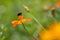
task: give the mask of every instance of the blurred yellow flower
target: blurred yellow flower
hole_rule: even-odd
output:
[[[40,34],[42,40],[60,40],[60,23],[53,23],[53,25],[52,23],[46,31],[42,31]],[[40,40],[40,36],[39,39]]]

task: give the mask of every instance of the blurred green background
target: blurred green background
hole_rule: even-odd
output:
[[[38,32],[41,31],[41,29],[43,29],[43,26],[44,28],[48,28],[48,25],[51,24],[53,21],[59,21],[59,18],[57,18],[57,20],[56,19],[55,17],[51,17],[51,15],[50,15],[51,11],[48,10],[48,11],[44,11],[44,9],[43,8],[46,3],[49,3],[53,5],[57,0],[0,0],[0,40],[32,40],[33,37],[35,37],[36,38],[38,36]],[[32,18],[32,20],[29,22],[24,23],[25,26],[29,33],[28,35],[27,31],[23,28],[23,25],[19,25],[17,27],[13,27],[11,23],[13,20],[17,20],[17,15],[19,12],[22,12],[23,13],[24,18]],[[29,10],[30,12],[28,12],[24,10],[23,5],[27,5],[29,7],[30,10]],[[49,16],[50,15],[50,16]],[[32,36],[33,36],[33,37]]]

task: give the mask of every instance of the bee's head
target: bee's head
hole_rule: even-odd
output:
[[[21,12],[17,14],[17,16],[21,16],[23,14]]]

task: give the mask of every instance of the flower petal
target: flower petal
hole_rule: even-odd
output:
[[[26,18],[26,22],[30,22],[28,21],[32,20],[32,18],[28,18],[27,20]]]
[[[12,25],[15,27],[18,23],[18,20],[14,20],[16,21],[12,21]]]

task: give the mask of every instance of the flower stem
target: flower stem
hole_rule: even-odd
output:
[[[26,29],[24,24],[22,24],[24,28],[28,33],[30,36],[30,34],[27,29]],[[33,35],[32,38],[36,39]]]
[[[24,28],[28,33],[29,34],[30,34],[27,29],[26,29],[24,24],[22,24]]]

